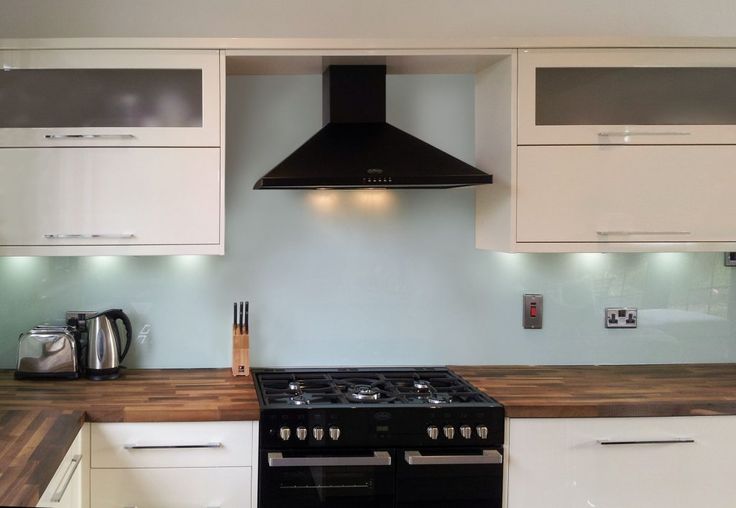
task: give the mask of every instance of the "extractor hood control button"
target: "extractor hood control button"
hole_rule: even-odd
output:
[[[460,428],[460,432],[461,436],[465,439],[470,439],[472,434],[472,430],[470,426],[466,425],[462,425]]]
[[[284,426],[280,428],[279,433],[280,438],[284,441],[288,441],[289,440],[291,435],[291,431],[289,427]]]
[[[453,426],[449,425],[447,425],[443,427],[443,431],[444,435],[447,439],[451,440],[453,439],[455,434],[455,430]]]
[[[324,431],[322,427],[317,426],[312,429],[313,436],[315,440],[319,441],[323,440],[324,435]]]
[[[427,434],[431,440],[438,440],[439,431],[437,426],[432,425],[427,428]]]
[[[476,427],[476,431],[479,438],[483,439],[487,439],[488,435],[488,428],[484,425],[480,425]]]
[[[308,433],[307,432],[307,428],[302,426],[298,426],[296,430],[296,435],[298,439],[298,440],[303,441],[307,438]]]

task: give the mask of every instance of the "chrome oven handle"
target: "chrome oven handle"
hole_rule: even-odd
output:
[[[598,444],[605,446],[626,445],[645,445],[668,444],[690,444],[695,443],[695,440],[691,438],[673,438],[671,439],[656,439],[634,440],[597,440]]]
[[[424,455],[418,451],[406,451],[404,455],[406,462],[410,465],[450,465],[473,464],[503,464],[503,456],[496,450],[483,450],[482,455]]]
[[[222,442],[209,442],[211,443],[195,444],[178,444],[142,445],[131,443],[126,444],[122,447],[127,450],[148,450],[171,449],[210,449],[223,448],[224,446]]]
[[[284,457],[282,453],[278,452],[271,452],[267,454],[269,467],[310,467],[333,466],[390,466],[392,462],[390,453],[384,451],[376,451],[370,456],[324,456],[302,457]]]

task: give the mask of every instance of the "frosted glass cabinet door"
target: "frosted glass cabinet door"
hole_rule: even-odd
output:
[[[589,49],[585,50],[521,50],[519,58],[519,145],[552,144],[736,144],[736,50],[682,49],[659,49],[653,50],[619,49],[604,50]]]
[[[219,55],[217,51],[151,51],[103,50],[78,51],[50,50],[34,51],[0,51],[0,60],[3,70],[0,75],[0,146],[11,147],[40,146],[219,146]]]

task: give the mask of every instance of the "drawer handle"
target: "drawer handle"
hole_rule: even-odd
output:
[[[309,467],[332,466],[391,466],[391,457],[389,453],[385,451],[375,451],[372,456],[339,456],[333,457],[327,456],[323,457],[319,456],[315,457],[289,457],[285,458],[282,453],[278,452],[268,453],[268,463],[270,467]]]
[[[598,132],[598,136],[605,137],[618,137],[641,136],[687,136],[692,134],[690,132],[682,131],[609,131]]]
[[[664,444],[684,444],[695,443],[695,440],[691,438],[676,438],[672,439],[652,440],[598,440],[599,444],[604,446],[619,445],[641,445]]]
[[[135,238],[135,234],[129,233],[122,233],[120,234],[44,234],[43,237],[49,240],[84,239],[130,239]]]
[[[483,450],[482,455],[423,455],[418,451],[406,451],[404,455],[406,462],[410,465],[449,465],[472,464],[503,464],[503,456],[496,450]]]
[[[689,231],[641,231],[631,230],[627,231],[623,230],[603,230],[599,231],[596,231],[596,234],[601,236],[616,235],[688,235],[693,234]]]
[[[64,495],[73,476],[82,459],[82,455],[77,454],[73,456],[53,495],[51,496],[50,501],[56,503],[60,502]]]
[[[132,134],[49,134],[44,136],[47,140],[64,139],[76,140],[95,139],[134,139],[137,137]]]
[[[224,448],[223,444],[220,442],[209,442],[211,443],[199,444],[188,444],[166,445],[148,445],[126,444],[124,445],[124,449],[129,450],[141,450],[164,449],[209,449]]]

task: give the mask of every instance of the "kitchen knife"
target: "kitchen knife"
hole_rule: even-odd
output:
[[[234,302],[233,305],[233,328],[237,327],[238,323],[238,319],[237,321],[238,315],[237,302]]]
[[[243,333],[244,313],[244,302],[241,301],[240,304],[239,325],[239,333],[241,334]]]
[[[248,334],[249,332],[249,303],[247,300],[245,303],[245,319],[244,323],[245,329],[245,333]]]

